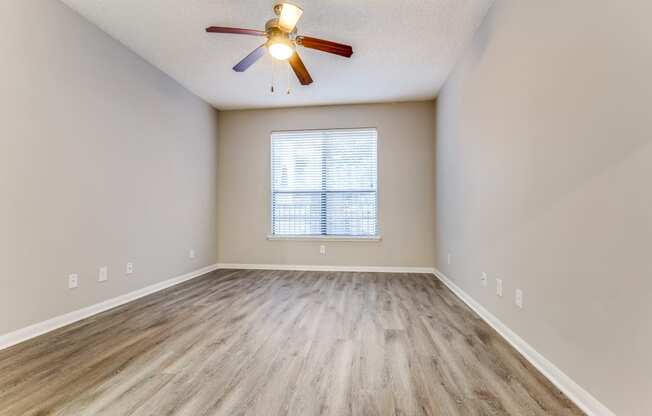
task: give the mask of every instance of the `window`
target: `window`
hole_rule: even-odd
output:
[[[272,221],[271,236],[320,236],[373,237],[378,235],[377,212],[377,131],[373,129],[352,129],[348,130],[326,130],[273,132],[271,138],[271,162],[272,192],[271,201]]]

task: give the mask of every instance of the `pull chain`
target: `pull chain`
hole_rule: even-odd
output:
[[[275,91],[275,60],[272,59],[272,75],[271,86],[270,90],[273,95]]]
[[[277,65],[275,60],[272,60],[272,73],[270,91],[273,95],[275,93],[276,89],[276,71]],[[290,68],[289,64],[287,65],[286,66],[286,95],[290,95],[291,93],[290,80]]]
[[[289,62],[286,66],[286,72],[287,78],[286,76],[287,85],[286,83],[287,87],[286,94],[289,95],[290,95],[291,91],[290,86],[290,67]]]

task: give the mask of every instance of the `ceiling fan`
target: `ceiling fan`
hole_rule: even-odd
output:
[[[288,3],[279,3],[274,6],[274,12],[278,17],[268,20],[263,31],[259,30],[212,26],[205,29],[210,33],[221,33],[238,34],[267,37],[267,41],[252,52],[232,68],[237,72],[244,72],[264,55],[266,48],[272,57],[282,61],[287,60],[302,85],[310,85],[313,81],[296,50],[297,45],[350,58],[353,53],[352,46],[311,37],[297,35],[296,25],[303,13],[302,9],[295,5]]]

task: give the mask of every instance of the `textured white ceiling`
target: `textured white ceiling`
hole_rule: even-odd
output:
[[[299,51],[315,82],[309,86],[300,86],[294,74],[290,73],[291,95],[283,93],[287,82],[287,65],[276,63],[279,92],[271,95],[272,57],[266,56],[244,73],[236,73],[231,69],[237,62],[262,43],[265,39],[249,36],[205,33],[204,28],[211,25],[263,29],[266,21],[273,16],[272,0],[61,0],[78,12],[218,109],[249,108],[413,100],[434,98],[448,75],[457,58],[486,13],[493,0],[332,0],[328,1],[298,0],[293,2],[304,8],[304,14],[298,25],[298,33],[353,45],[354,56],[350,59],[303,48]]]

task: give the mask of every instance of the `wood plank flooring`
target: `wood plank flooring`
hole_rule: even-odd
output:
[[[366,273],[220,270],[106,312],[0,352],[0,416],[9,415],[229,415],[365,415],[579,415],[583,414],[433,276]]]

